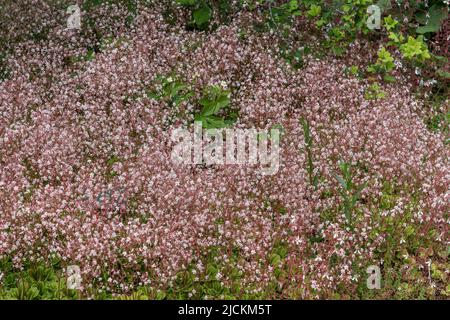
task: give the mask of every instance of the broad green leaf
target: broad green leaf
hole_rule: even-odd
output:
[[[222,95],[215,101],[216,105],[216,112],[217,112],[221,109],[229,105],[230,104],[230,100],[228,96],[226,95]]]
[[[210,7],[206,4],[203,4],[197,9],[193,12],[193,19],[197,26],[203,26],[204,24],[208,23],[212,16],[212,11]]]
[[[448,14],[448,8],[444,7],[439,4],[435,4],[429,8],[428,12],[428,16],[424,13],[420,13],[416,15],[416,20],[424,26],[417,27],[416,32],[422,34],[429,32],[438,32],[443,21],[447,18]]]

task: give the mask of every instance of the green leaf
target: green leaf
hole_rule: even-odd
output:
[[[450,72],[448,72],[444,70],[438,70],[437,73],[440,77],[447,79],[450,79]]]
[[[412,225],[408,225],[405,230],[405,233],[407,237],[408,237],[414,234],[415,232],[415,230],[413,226]]]
[[[315,23],[318,28],[321,28],[324,24],[325,26],[326,20],[322,19],[318,19],[320,20],[316,21],[316,23]]]
[[[158,290],[156,294],[156,300],[161,300],[165,299],[166,296],[165,292]]]
[[[316,17],[316,16],[320,15],[321,11],[321,7],[314,4],[313,4],[307,12],[308,16],[312,18],[312,17]]]
[[[349,210],[349,206],[347,205],[345,205],[344,210],[344,214],[348,223],[350,223],[352,217],[351,210]]]
[[[214,115],[216,111],[216,107],[215,104],[207,99],[201,99],[200,102],[201,106],[202,104],[204,108],[202,109],[201,114],[203,116],[209,116]]]
[[[335,177],[344,189],[347,190],[347,184],[343,177],[339,175],[335,175]]]
[[[218,272],[218,270],[214,265],[210,264],[207,267],[207,274],[212,277],[215,277]]]
[[[354,206],[359,199],[361,195],[362,190],[367,186],[367,183],[363,183],[365,184],[360,185],[354,194],[353,193],[352,200],[352,206]]]
[[[217,129],[229,127],[233,122],[229,120],[225,120],[222,118],[213,115],[207,116],[200,115],[195,117],[195,121],[201,121],[202,123],[202,127],[206,129]]]
[[[387,74],[385,76],[384,74],[384,78],[383,76],[384,81],[391,83],[395,82],[396,80],[396,78],[394,76]]]
[[[224,128],[228,126],[224,120],[225,119],[213,116],[210,116],[205,119],[206,121],[205,128],[207,129],[211,129],[218,128],[216,129],[223,128]]]
[[[180,91],[186,88],[187,86],[181,83],[178,83],[176,82],[171,85],[170,95],[171,97],[175,97],[178,93]]]
[[[196,25],[199,27],[203,26],[208,23],[212,16],[212,11],[210,7],[207,4],[203,3],[200,7],[193,12],[193,19]]]
[[[349,173],[349,167],[348,163],[344,162],[340,162],[339,165],[339,167],[344,175],[345,176],[347,177]]]
[[[290,11],[294,11],[298,9],[298,1],[296,0],[290,0],[289,3],[289,7]]]
[[[429,8],[428,13],[429,16],[428,19],[425,13],[420,13],[416,15],[416,20],[420,23],[424,25],[419,27],[416,30],[417,33],[422,34],[430,32],[438,32],[443,21],[447,18],[448,14],[448,8],[444,7],[439,4],[435,4]]]
[[[390,31],[395,28],[398,23],[399,22],[394,19],[393,19],[391,15],[390,15],[384,18],[384,25],[388,31]]]
[[[431,56],[428,50],[428,48],[426,44],[423,40],[423,36],[421,35],[416,38],[414,38],[410,36],[408,36],[408,41],[400,46],[400,50],[405,58],[411,59],[415,58],[419,60],[420,61],[424,61],[425,59],[429,59]]]
[[[392,5],[391,7],[391,1],[389,0],[380,0],[375,4],[380,7],[381,11],[383,12],[389,9],[391,9]]]
[[[159,100],[161,98],[160,95],[154,92],[150,92],[150,90],[147,94],[148,97],[155,100]]]
[[[331,49],[332,49],[333,54],[339,57],[341,56],[345,53],[346,49],[342,47],[338,46],[334,46],[334,44]]]
[[[277,254],[273,254],[271,258],[271,264],[274,266],[278,266],[281,261],[281,257]]]
[[[36,299],[39,295],[39,289],[37,287],[33,286],[28,290],[28,296],[29,294],[28,298],[31,300]]]
[[[216,107],[217,111],[218,111],[223,108],[229,105],[230,104],[230,100],[228,96],[226,95],[222,95],[214,102],[216,103]]]

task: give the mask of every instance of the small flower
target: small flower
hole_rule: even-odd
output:
[[[227,82],[225,81],[220,81],[220,85],[225,91],[228,87]]]

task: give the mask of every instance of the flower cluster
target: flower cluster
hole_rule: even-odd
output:
[[[384,98],[367,101],[365,93],[372,83],[344,75],[345,60],[308,58],[303,69],[296,70],[278,57],[272,45],[277,41],[274,34],[255,32],[248,24],[249,15],[238,16],[229,24],[209,33],[188,31],[166,23],[159,12],[140,8],[131,27],[121,30],[113,16],[123,14],[120,7],[97,8],[96,33],[67,30],[60,12],[56,15],[40,1],[20,1],[36,8],[27,18],[44,20],[45,39],[37,41],[24,40],[10,50],[8,61],[11,76],[0,83],[0,259],[12,259],[14,267],[19,269],[30,263],[41,263],[80,266],[85,290],[94,288],[114,293],[130,292],[142,286],[164,289],[175,286],[181,274],[188,271],[199,281],[216,280],[224,287],[231,287],[238,278],[243,293],[258,293],[275,284],[284,297],[309,297],[324,296],[343,287],[350,292],[356,289],[368,264],[378,264],[379,254],[392,240],[388,228],[392,223],[398,228],[415,225],[415,239],[426,238],[432,231],[438,245],[445,245],[448,232],[449,192],[448,150],[444,134],[427,130],[420,100],[414,98],[406,81],[383,87]],[[274,176],[263,176],[253,166],[177,165],[171,161],[171,130],[192,124],[192,116],[173,118],[174,113],[164,99],[153,99],[148,95],[161,75],[178,77],[190,86],[193,96],[179,104],[185,115],[200,111],[198,101],[207,86],[221,84],[231,90],[231,106],[239,115],[235,128],[283,128],[279,171]],[[351,208],[351,220],[343,213],[344,203],[339,176],[339,163],[347,163],[352,169],[352,184],[363,185],[360,196]],[[25,31],[16,28],[34,28],[25,20],[9,29],[3,36],[11,41]],[[22,6],[10,3],[11,22]],[[222,269],[214,273],[207,267],[211,260]],[[111,35],[107,42],[94,39],[99,33]]]

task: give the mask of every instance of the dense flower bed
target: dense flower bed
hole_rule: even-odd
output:
[[[157,9],[140,9],[131,26],[124,29],[112,16],[121,16],[121,8],[101,7],[91,13],[105,41],[98,45],[95,32],[64,31],[64,16],[52,16],[39,0],[36,4],[35,16],[46,20],[45,39],[19,41],[8,59],[9,77],[0,82],[0,258],[18,271],[31,265],[80,266],[83,279],[82,292],[104,291],[122,295],[146,286],[166,292],[187,285],[189,297],[222,295],[300,298],[364,295],[367,265],[380,265],[393,284],[407,283],[428,289],[421,295],[444,296],[448,280],[449,151],[443,131],[431,131],[426,125],[427,109],[421,97],[415,97],[412,81],[398,65],[399,82],[382,85],[383,97],[372,99],[367,94],[374,89],[371,79],[360,79],[344,72],[362,52],[373,50],[363,42],[355,42],[348,55],[340,59],[308,55],[302,68],[296,69],[276,55],[277,34],[254,32],[250,23],[257,13],[243,13],[211,32],[187,31],[179,25],[169,25]],[[235,128],[282,126],[280,169],[275,175],[262,176],[255,166],[175,165],[171,160],[173,129],[191,124],[205,88],[215,85],[225,86],[231,91],[230,104],[238,115]],[[154,99],[148,93],[160,89],[160,77],[170,77],[187,85],[192,95],[179,105],[176,114],[165,99]],[[28,28],[26,21],[2,34],[10,43],[23,32],[14,28]],[[429,280],[427,262],[431,259],[439,275]],[[345,199],[360,193],[350,208]],[[213,282],[213,293],[201,289]],[[348,168],[346,185],[336,177],[344,177]],[[430,248],[435,251],[434,256],[422,253]],[[394,293],[384,290],[386,298]]]

